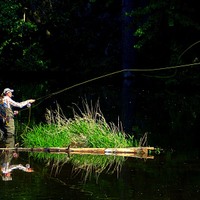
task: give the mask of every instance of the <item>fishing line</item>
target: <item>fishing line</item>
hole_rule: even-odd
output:
[[[63,89],[52,93],[36,99],[36,101],[41,101],[36,104],[35,104],[31,107],[35,107],[37,106],[47,99],[52,97],[63,92],[87,83],[91,82],[107,77],[124,72],[150,72],[166,70],[182,68],[187,67],[197,66],[200,65],[200,62],[196,63],[186,64],[183,65],[173,66],[158,68],[151,68],[143,69],[138,68],[132,69],[124,69],[116,71],[100,76],[84,81],[73,85],[65,88]],[[22,110],[25,110],[29,108],[26,108]]]
[[[84,81],[73,85],[65,88],[56,92],[44,96],[36,99],[36,101],[41,101],[36,104],[35,103],[32,107],[36,107],[37,106],[47,99],[52,97],[63,92],[87,83],[91,82],[107,77],[124,72],[150,72],[166,70],[182,68],[187,67],[197,66],[200,65],[200,62],[196,63],[186,64],[183,65],[173,66],[159,68],[139,69],[140,68],[130,69],[124,69],[116,71],[100,76]],[[31,115],[31,106],[30,108],[26,108],[21,110],[22,111],[28,109],[29,109],[29,113],[28,122],[29,125]],[[28,125],[27,126],[28,128]]]
[[[182,56],[190,49],[194,46],[198,44],[199,42],[200,44],[200,41],[198,41],[196,42],[191,45],[186,49],[185,49],[182,53],[178,58],[178,62]]]
[[[139,68],[131,69],[124,69],[116,71],[100,76],[84,81],[73,85],[58,91],[42,97],[36,99],[36,101],[41,101],[39,102],[32,107],[36,107],[37,106],[47,99],[52,97],[63,92],[87,83],[95,81],[106,77],[121,73],[126,72],[150,72],[166,70],[182,68],[187,67],[198,66],[200,63],[199,61],[198,63],[194,63],[181,65],[165,67],[157,68],[147,68],[143,69]],[[191,45],[185,50],[183,52],[178,58],[178,60],[190,49],[194,46],[200,43],[200,41],[197,41]],[[29,122],[30,123],[31,112],[31,108],[30,106],[29,111],[28,123],[26,127],[28,127]],[[29,108],[25,108],[24,110],[28,109]],[[22,109],[21,111],[23,111]]]
[[[124,72],[150,72],[166,70],[182,68],[187,67],[196,66],[200,65],[200,62],[196,63],[194,63],[181,65],[175,66],[166,67],[158,68],[141,69],[137,68],[133,69],[124,69],[110,73],[100,76],[84,81],[73,85],[65,88],[56,92],[50,94],[36,99],[38,101],[43,101],[51,97],[63,92],[84,84],[98,80],[103,78],[117,74]],[[41,102],[37,104],[37,105],[41,103]]]

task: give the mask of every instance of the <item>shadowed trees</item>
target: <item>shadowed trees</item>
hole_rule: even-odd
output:
[[[172,1],[142,1],[120,0],[81,0],[77,1],[53,0],[49,1],[29,0],[18,1],[14,0],[0,1],[1,16],[0,21],[1,26],[0,33],[0,63],[1,71],[17,71],[22,72],[26,71],[45,72],[77,72],[81,75],[95,76],[124,68],[156,68],[178,64],[195,62],[199,60],[198,50],[199,44],[192,48],[180,57],[184,51],[191,45],[199,40],[200,25],[198,21],[198,10],[197,4],[194,0],[189,2],[176,0]],[[128,73],[125,76],[133,75]]]

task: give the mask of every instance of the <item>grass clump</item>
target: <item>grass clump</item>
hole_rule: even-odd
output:
[[[87,101],[83,101],[83,111],[76,105],[77,113],[73,107],[73,111],[74,117],[67,119],[58,105],[56,110],[54,111],[47,110],[46,116],[47,124],[40,124],[32,128],[32,129],[22,136],[25,147],[66,147],[70,145],[72,147],[85,147],[108,148],[131,147],[136,146],[136,142],[134,142],[133,137],[126,136],[122,129],[118,126],[113,123],[107,123],[100,109],[99,102],[97,102],[95,106],[89,105]]]

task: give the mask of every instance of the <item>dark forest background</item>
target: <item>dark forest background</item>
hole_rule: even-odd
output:
[[[199,63],[200,37],[199,6],[197,1],[164,0],[82,0],[0,0],[0,63],[1,77],[5,77],[7,73],[20,75],[29,74],[33,77],[48,75],[58,76],[60,73],[69,75],[70,77],[89,78],[102,75],[119,70],[126,69],[158,69],[173,66],[188,65],[180,68],[174,68],[170,70],[161,70],[141,74],[150,77],[157,77],[163,80],[167,83],[172,83],[177,84],[182,83],[199,85]],[[124,75],[132,77],[135,72],[128,73]]]

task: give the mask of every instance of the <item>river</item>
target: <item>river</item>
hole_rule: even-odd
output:
[[[12,164],[25,166],[29,164],[33,171],[29,173],[19,169],[13,169],[10,180],[0,180],[0,187],[1,189],[0,200],[10,199],[31,200],[75,199],[88,200],[92,199],[119,200],[128,200],[132,199],[137,200],[200,200],[200,150],[198,138],[200,108],[200,96],[196,91],[170,88],[163,88],[163,86],[158,84],[135,82],[128,80],[121,81],[111,79],[107,81],[99,81],[71,88],[71,85],[65,81],[46,82],[22,84],[15,85],[16,93],[15,98],[22,98],[25,96],[37,95],[38,105],[32,107],[31,114],[31,119],[37,122],[44,121],[45,108],[55,109],[57,102],[62,107],[66,116],[71,117],[70,108],[73,104],[81,105],[82,100],[85,98],[89,101],[95,101],[99,100],[102,112],[107,120],[116,123],[120,120],[126,133],[133,135],[138,139],[142,137],[146,132],[148,134],[146,145],[158,148],[160,151],[152,154],[153,158],[149,159],[129,157],[120,157],[109,155],[101,156],[97,155],[93,156],[83,155],[68,155],[67,153],[60,155],[55,155],[54,159],[49,158],[49,153],[45,152],[38,155],[34,153],[24,152],[17,152],[18,156],[12,153],[9,158]],[[20,123],[27,124],[27,120],[28,112],[26,111],[17,118],[17,130],[21,132]],[[107,165],[97,165],[97,160],[101,164],[102,160],[106,160]],[[84,162],[80,164],[74,163],[75,159]],[[93,160],[96,162],[96,166],[92,165]],[[19,134],[15,139],[19,140]],[[27,94],[22,93],[27,90]],[[6,157],[1,156],[2,160]]]

